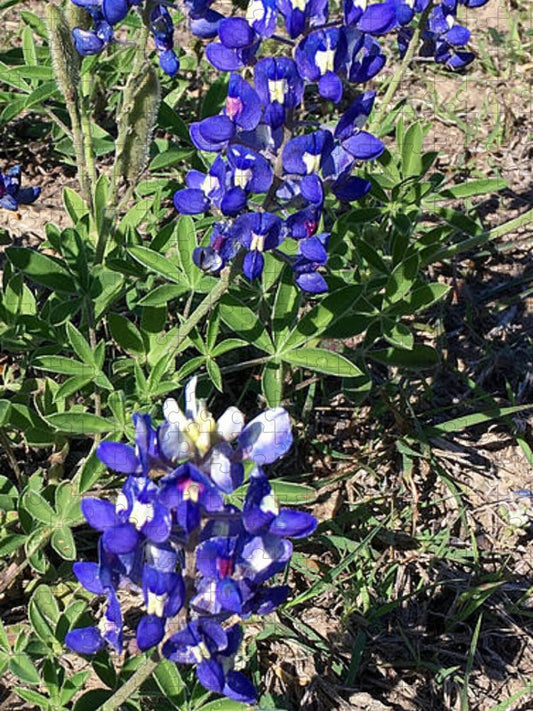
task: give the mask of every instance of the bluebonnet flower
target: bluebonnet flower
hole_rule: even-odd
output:
[[[21,166],[18,165],[11,168],[4,174],[0,173],[0,207],[14,211],[18,210],[19,204],[31,204],[37,199],[41,191],[40,187],[21,188]]]
[[[143,0],[71,0],[74,4],[85,9],[91,16],[93,20],[93,30],[77,27],[72,30],[74,44],[79,54],[85,56],[97,54],[114,42],[114,27],[123,21],[131,8],[137,6],[142,6]],[[174,31],[173,21],[165,3],[153,3],[150,15],[150,30],[153,37],[161,68],[167,75],[173,77],[179,69],[179,61],[174,49],[173,35]]]
[[[123,587],[139,596],[142,615],[136,629],[136,641],[140,650],[147,650],[162,643],[162,653],[176,663],[195,664],[198,680],[209,690],[219,692],[235,700],[251,703],[257,696],[251,682],[233,666],[243,636],[235,615],[243,620],[254,614],[267,614],[284,602],[290,592],[287,586],[265,587],[266,583],[287,566],[293,552],[289,539],[311,534],[317,523],[311,515],[278,508],[262,466],[272,462],[287,452],[292,442],[289,416],[281,407],[267,410],[245,425],[243,415],[232,406],[216,421],[196,395],[194,378],[186,388],[184,410],[171,398],[163,406],[165,421],[155,429],[147,416],[135,415],[135,448],[115,442],[102,443],[97,451],[103,462],[128,475],[115,503],[89,497],[82,501],[82,511],[91,526],[102,533],[98,546],[98,562],[76,562],[72,570],[85,589],[108,600],[106,610],[98,625],[70,630],[65,639],[67,646],[81,654],[95,654],[108,644],[120,654],[129,631],[124,629],[120,600]],[[224,499],[243,483],[245,460],[253,462],[243,511]]]

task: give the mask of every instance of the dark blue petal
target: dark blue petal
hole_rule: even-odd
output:
[[[344,202],[349,202],[361,199],[365,195],[370,191],[371,187],[370,182],[361,178],[355,176],[351,176],[347,178],[342,178],[332,185],[332,191],[338,199]]]
[[[131,446],[122,443],[110,442],[102,442],[98,447],[96,452],[97,456],[105,466],[114,471],[127,474],[134,474],[139,473],[140,467],[140,462],[134,450]]]
[[[108,551],[119,555],[129,553],[135,549],[140,539],[140,535],[133,525],[128,523],[115,526],[106,530],[102,538],[104,546]]]
[[[105,594],[105,589],[100,580],[99,573],[99,566],[97,563],[87,562],[76,562],[73,566],[73,571],[80,583],[90,592],[97,595]]]
[[[18,203],[11,195],[7,195],[7,194],[0,198],[0,207],[11,210],[16,211],[18,208]]]
[[[82,28],[73,28],[72,33],[75,47],[78,53],[83,56],[87,56],[97,54],[104,48],[105,44],[93,31],[81,29]]]
[[[225,192],[221,202],[220,207],[223,214],[229,216],[235,216],[246,207],[247,201],[247,196],[245,191],[240,187],[234,187]]]
[[[269,528],[270,533],[277,536],[300,538],[308,536],[317,528],[317,522],[314,516],[305,512],[295,511],[287,509],[282,509],[272,522]]]
[[[164,620],[154,615],[144,615],[141,619],[137,627],[136,636],[138,646],[141,651],[145,651],[158,644],[163,639],[165,628]]]
[[[202,190],[196,189],[186,188],[175,193],[173,201],[176,209],[181,214],[198,214],[206,212],[209,208],[210,202]]]
[[[318,85],[320,95],[325,98],[337,103],[342,99],[343,93],[343,85],[341,79],[333,72],[328,72],[320,78]]]
[[[297,284],[303,291],[314,294],[320,294],[328,291],[328,287],[324,278],[317,272],[312,272],[308,273],[302,273],[297,276],[295,280]]]
[[[196,18],[190,17],[189,24],[191,33],[195,36],[204,39],[211,39],[217,36],[220,23],[224,18],[223,15],[216,11],[209,9],[203,16]]]
[[[230,699],[247,704],[254,704],[257,700],[257,693],[251,681],[243,674],[234,670],[230,670],[226,676],[226,682],[223,690],[223,694]]]
[[[16,199],[19,204],[30,204],[34,202],[39,196],[41,192],[41,187],[28,187],[26,188],[22,188],[18,190],[16,195]]]
[[[237,51],[226,47],[220,43],[210,43],[206,49],[206,56],[210,63],[217,69],[221,71],[233,71],[241,69],[245,66],[245,63]]]
[[[252,250],[245,255],[243,265],[243,272],[248,279],[252,280],[261,276],[264,266],[264,257],[262,253],[256,250]]]
[[[180,65],[179,60],[176,54],[172,49],[168,49],[158,54],[160,67],[168,76],[173,77],[176,75],[179,70]]]
[[[388,32],[397,24],[396,19],[396,14],[394,8],[384,2],[383,4],[374,4],[367,7],[357,24],[358,29],[369,34],[384,34]]]
[[[224,578],[218,581],[216,588],[216,597],[218,602],[223,610],[232,612],[239,614],[242,609],[242,597],[237,583],[233,580],[229,578]]]
[[[94,498],[86,498],[81,501],[81,509],[84,516],[91,527],[100,531],[104,531],[116,525],[119,520],[116,514],[114,505],[107,501]]]
[[[361,160],[371,160],[380,156],[385,149],[383,143],[376,137],[365,131],[360,131],[349,138],[342,143],[343,148],[351,154],[354,158]]]
[[[85,627],[72,630],[65,635],[65,644],[74,651],[80,654],[95,654],[105,646],[105,641],[102,637],[100,631],[94,627]]]
[[[204,688],[219,693],[223,690],[225,681],[222,667],[218,662],[213,659],[209,659],[201,662],[196,669],[196,674],[198,679]]]
[[[113,25],[117,24],[123,20],[127,14],[130,8],[130,3],[126,0],[103,0],[102,5],[102,11],[105,18],[109,24]]]
[[[232,49],[240,49],[248,46],[254,41],[254,31],[245,19],[237,17],[232,17],[223,20],[219,26],[219,37],[222,44],[226,47]]]

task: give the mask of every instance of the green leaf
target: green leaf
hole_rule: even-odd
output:
[[[438,196],[447,199],[461,199],[500,191],[508,187],[508,181],[500,178],[483,178],[464,182],[447,188],[441,191]]]
[[[271,480],[271,485],[278,502],[284,505],[307,505],[317,499],[317,493],[314,488],[301,484],[279,480]]]
[[[95,367],[96,365],[93,350],[87,341],[81,333],[72,323],[68,322],[66,326],[69,341],[79,359],[84,362]]]
[[[412,314],[428,308],[444,299],[450,290],[451,286],[436,282],[434,283],[426,284],[413,290],[405,296],[402,301],[397,303],[394,309],[388,310],[388,313]]]
[[[71,481],[63,481],[56,487],[55,496],[55,507],[63,522],[67,523],[71,525],[79,522],[83,520],[83,516],[81,512],[80,503],[80,498],[76,493],[73,485]]]
[[[63,201],[65,208],[75,226],[84,216],[89,214],[89,211],[83,199],[77,192],[70,188],[65,187],[63,191]]]
[[[297,315],[301,297],[301,291],[294,283],[292,272],[287,266],[281,276],[276,294],[272,318],[272,328],[274,341],[278,347],[285,339]]]
[[[69,412],[52,414],[45,418],[48,423],[56,429],[71,435],[105,434],[114,431],[116,426],[113,420],[104,418],[91,413],[74,411],[67,411]]]
[[[79,481],[78,488],[78,492],[82,494],[91,489],[106,470],[105,466],[100,461],[93,450],[83,464],[76,477]]]
[[[157,666],[153,673],[154,678],[164,696],[168,699],[178,708],[184,707],[186,699],[185,691],[186,687],[176,664],[164,658]]]
[[[423,134],[422,129],[419,123],[414,123],[408,128],[403,137],[402,154],[402,172],[405,177],[410,176],[419,176],[422,172],[422,162],[421,155],[423,140]]]
[[[42,356],[37,358],[33,364],[35,368],[66,375],[72,375],[80,377],[92,377],[96,369],[94,365],[90,365],[62,356]]]
[[[227,338],[222,341],[216,345],[213,349],[211,353],[212,357],[219,357],[225,353],[248,345],[248,343],[242,339],[232,338]]]
[[[207,372],[211,381],[219,392],[223,392],[221,371],[219,367],[215,361],[209,358],[206,361],[206,366]]]
[[[9,555],[25,544],[27,537],[22,534],[6,534],[0,541],[0,557],[3,558]]]
[[[113,693],[112,689],[103,689],[93,689],[83,694],[75,703],[73,711],[93,711],[103,706]]]
[[[347,316],[357,302],[363,291],[362,286],[348,286],[328,295],[316,306],[300,319],[298,323],[288,336],[284,344],[284,348],[295,348],[320,335],[337,320]]]
[[[0,649],[8,653],[11,651],[11,646],[10,648],[9,640],[2,621],[0,619]]]
[[[9,422],[9,418],[11,409],[11,404],[9,400],[4,399],[0,399],[0,427],[4,426]]]
[[[28,490],[22,497],[22,507],[35,519],[43,523],[53,526],[58,521],[58,516],[51,505],[45,500],[43,496],[36,491],[32,490]]]
[[[126,351],[135,355],[140,355],[144,356],[145,352],[144,343],[141,334],[136,326],[126,318],[116,313],[109,313],[108,320],[111,334],[118,345]]]
[[[417,253],[409,257],[398,264],[391,273],[385,289],[385,298],[391,303],[398,301],[410,290],[418,274],[419,258]]]
[[[412,350],[414,343],[414,338],[411,332],[407,326],[400,322],[396,323],[390,319],[383,319],[382,326],[383,337],[392,345],[403,349]]]
[[[62,292],[75,293],[76,289],[75,283],[72,277],[66,268],[58,261],[36,251],[32,249],[23,247],[9,247],[4,251],[7,257],[13,266],[23,272],[34,281],[48,288]]]
[[[33,594],[28,605],[28,615],[33,628],[42,641],[47,643],[54,639],[54,631],[60,616],[58,605],[50,588],[46,585],[40,585]]]
[[[311,370],[340,377],[357,377],[362,375],[362,371],[345,357],[337,353],[321,348],[313,348],[307,347],[281,353],[280,356],[285,362]]]
[[[128,251],[134,259],[150,270],[158,274],[175,283],[183,284],[183,277],[178,268],[165,256],[145,247],[131,247]]]
[[[283,366],[281,362],[273,360],[267,363],[264,368],[262,374],[262,391],[269,407],[278,407],[281,401],[283,393]]]
[[[98,179],[94,191],[94,202],[95,218],[98,233],[102,228],[103,222],[107,206],[109,187],[109,178],[103,172]]]
[[[224,698],[211,701],[206,704],[201,706],[197,711],[246,711],[249,707],[249,706],[241,702],[234,701],[230,699]]]
[[[220,314],[222,319],[231,329],[257,348],[271,354],[275,351],[270,336],[257,316],[252,310],[236,298],[227,293],[222,299],[220,303]]]
[[[532,404],[527,405],[513,406],[501,408],[497,408],[486,412],[479,412],[459,417],[431,427],[432,433],[447,433],[461,431],[468,427],[503,418],[533,408]]]
[[[193,252],[197,245],[195,224],[192,218],[188,215],[182,215],[178,220],[176,233],[178,253],[182,270],[186,276],[191,287],[195,286],[202,275],[201,270],[193,263]]]
[[[140,299],[138,303],[139,306],[159,307],[164,306],[171,300],[179,297],[188,292],[189,288],[184,284],[179,285],[173,284],[162,284],[151,291]]]
[[[60,692],[60,702],[63,706],[69,703],[69,702],[78,691],[83,688],[87,680],[90,675],[90,671],[81,671],[68,677],[65,681]]]
[[[81,390],[96,379],[93,373],[89,373],[88,375],[80,376],[73,376],[67,379],[58,389],[54,396],[54,402],[59,403],[63,401],[68,397]]]
[[[71,529],[67,526],[62,526],[62,527],[54,531],[51,538],[51,544],[55,551],[62,557],[67,560],[74,560],[76,557],[76,546]]]
[[[194,149],[189,149],[171,148],[160,153],[153,158],[148,168],[153,171],[167,168],[176,165],[176,164],[189,159],[194,155]]]
[[[439,363],[439,355],[436,350],[428,346],[421,344],[417,344],[410,350],[406,350],[402,348],[392,348],[373,350],[366,353],[367,357],[378,362],[391,366],[396,366],[402,368],[410,368],[417,369],[431,368]]]
[[[9,667],[11,672],[22,681],[29,684],[40,684],[40,677],[37,670],[30,657],[25,653],[21,652],[13,656],[9,661]]]

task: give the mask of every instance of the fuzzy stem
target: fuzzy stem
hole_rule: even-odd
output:
[[[397,66],[388,86],[387,90],[380,104],[379,108],[376,112],[370,123],[370,131],[373,132],[378,129],[382,122],[384,115],[389,109],[389,105],[400,85],[404,75],[413,59],[419,44],[422,32],[426,24],[427,19],[434,3],[431,1],[421,15],[418,23],[403,59]]]
[[[120,708],[141,686],[151,675],[157,667],[161,660],[160,654],[156,650],[150,658],[146,660],[122,686],[103,704],[99,707],[98,711],[113,711]]]
[[[93,197],[97,181],[97,173],[92,138],[91,119],[86,106],[86,98],[90,98],[92,79],[91,74],[87,72],[82,77],[82,90],[79,99],[80,112],[85,158],[90,186],[91,197]],[[94,197],[90,205],[94,218]]]
[[[121,183],[120,166],[116,159],[123,151],[128,135],[128,125],[127,117],[131,107],[136,85],[143,72],[146,59],[145,54],[150,33],[148,7],[142,13],[143,23],[137,44],[132,70],[124,87],[122,107],[117,120],[118,128],[118,135],[115,148],[115,161],[111,177],[108,198],[108,202],[98,238],[95,254],[94,264],[99,264],[103,261],[108,238],[114,232],[114,224],[118,210],[119,196],[119,191]]]
[[[171,355],[177,353],[180,347],[191,332],[210,311],[228,290],[230,282],[230,277],[231,271],[230,267],[225,267],[220,274],[220,280],[212,290],[202,301],[183,325],[179,328],[179,335],[177,341],[171,350]]]

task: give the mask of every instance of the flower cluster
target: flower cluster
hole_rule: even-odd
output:
[[[432,58],[436,63],[445,65],[451,70],[459,70],[469,65],[474,59],[474,54],[464,49],[470,38],[470,31],[457,22],[457,12],[460,5],[470,8],[475,8],[486,4],[489,0],[443,0],[439,3],[434,5],[431,9],[421,34],[422,44],[418,53],[422,57]],[[401,56],[405,54],[413,35],[413,29],[406,27],[407,23],[401,23],[402,26],[398,32],[398,45]],[[431,0],[415,0],[415,9],[419,12],[425,11],[429,6]]]
[[[5,174],[0,173],[0,207],[14,211],[18,210],[19,204],[29,204],[34,202],[40,194],[42,188],[38,187],[33,187],[21,188],[21,165],[16,165],[8,170]]]
[[[329,0],[251,0],[245,17],[217,18],[203,26],[203,36],[215,39],[206,47],[206,57],[218,70],[230,72],[226,104],[219,115],[190,124],[191,140],[199,150],[217,155],[214,160],[206,157],[207,171],[190,170],[186,177],[186,187],[174,193],[174,205],[181,214],[199,214],[210,211],[226,219],[214,224],[209,245],[196,249],[193,260],[202,269],[216,273],[241,252],[243,273],[251,280],[260,277],[265,265],[264,253],[269,250],[291,264],[298,286],[311,294],[327,291],[327,284],[319,269],[327,263],[329,236],[324,203],[328,192],[343,203],[359,200],[370,190],[370,182],[352,174],[358,163],[378,158],[385,149],[381,141],[362,128],[371,111],[375,96],[374,91],[360,94],[333,126],[307,119],[318,95],[339,105],[345,93],[345,83],[364,84],[377,75],[386,60],[376,37],[397,30],[401,49],[406,50],[412,31],[409,26],[416,13],[426,12],[430,0],[393,0],[367,5],[366,0],[343,0],[341,17],[331,18]],[[430,44],[438,61],[456,69],[466,63],[467,53],[456,50],[468,40],[468,32],[451,22],[458,0],[445,0],[430,13],[422,53]],[[282,49],[290,46],[291,56],[259,56],[262,45],[271,53],[273,41]],[[466,5],[480,4],[486,0],[461,0]],[[253,73],[253,81],[243,78]]]
[[[74,4],[83,8],[91,15],[93,22],[93,30],[87,30],[79,27],[73,28],[73,37],[76,50],[83,56],[97,54],[114,41],[114,27],[124,20],[132,6],[142,6],[144,0],[71,0]],[[165,3],[152,3],[149,16],[150,28],[162,70],[172,78],[179,71],[179,61],[174,49],[174,25],[170,14]]]
[[[185,413],[172,398],[164,403],[165,422],[155,430],[148,415],[135,415],[136,447],[114,442],[102,442],[97,451],[100,460],[112,470],[128,475],[115,503],[90,497],[82,500],[82,511],[90,526],[101,532],[98,563],[78,562],[73,566],[76,577],[89,592],[107,597],[106,613],[98,626],[75,629],[66,634],[66,645],[81,654],[94,654],[107,644],[121,652],[123,648],[123,621],[118,591],[124,587],[143,596],[143,614],[135,632],[138,649],[147,650],[161,643],[163,656],[178,663],[195,664],[198,679],[204,687],[239,701],[252,702],[256,693],[250,681],[233,667],[243,634],[237,621],[253,614],[268,614],[287,599],[288,586],[265,587],[265,583],[284,568],[292,557],[291,539],[307,536],[314,531],[317,522],[311,514],[279,508],[263,467],[286,453],[292,443],[289,416],[282,408],[269,409],[246,425],[238,408],[230,407],[216,422],[203,403],[195,398],[195,379],[187,386]],[[242,510],[224,499],[244,484],[246,470],[250,470]]]

